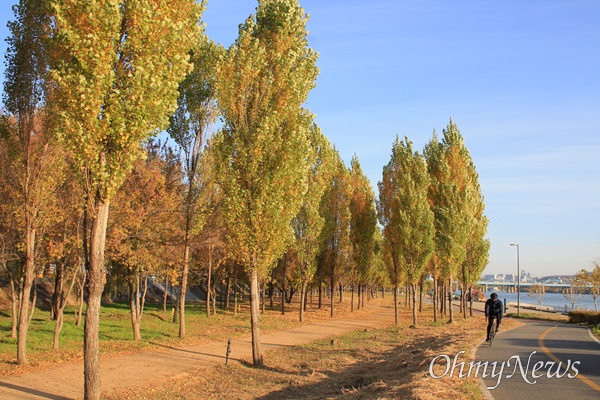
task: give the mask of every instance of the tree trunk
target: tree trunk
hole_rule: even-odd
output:
[[[439,307],[440,313],[440,317],[445,317],[446,315],[446,290],[445,281],[446,280],[442,279],[438,285],[438,298],[440,309]]]
[[[260,299],[261,313],[264,314],[265,312],[265,299],[266,291],[265,293],[266,288],[264,284],[264,283],[259,282],[260,294]]]
[[[216,283],[217,283],[216,279],[212,279],[211,295],[212,311],[212,315],[216,315],[217,311],[216,310],[216,304],[217,300],[216,291]],[[221,307],[223,307],[222,293],[219,297],[221,298]],[[221,286],[221,291],[222,289],[222,284]]]
[[[261,352],[260,335],[259,305],[258,273],[255,266],[256,264],[256,255],[254,255],[254,264],[251,272],[250,293],[251,330],[252,332],[252,348],[253,366],[263,366],[263,360]]]
[[[433,276],[433,297],[432,301],[433,305],[433,321],[437,323],[437,310],[438,306],[437,301],[437,295],[438,289],[437,285],[438,283],[437,279]]]
[[[30,318],[29,313],[31,292],[34,278],[34,270],[35,266],[34,262],[35,242],[36,231],[33,227],[31,221],[31,216],[27,212],[26,221],[26,247],[25,252],[26,258],[22,278],[23,282],[19,297],[20,303],[18,313],[17,336],[17,364],[28,364],[26,345]]]
[[[95,206],[96,215],[92,220],[90,248],[90,258],[88,282],[88,293],[86,317],[84,327],[84,399],[89,400],[99,400],[101,393],[100,370],[99,331],[100,310],[102,294],[105,286],[106,276],[104,265],[104,256],[106,233],[109,211],[109,200],[104,200],[100,195],[96,193]]]
[[[61,286],[61,290],[58,294],[57,298],[56,321],[53,342],[53,349],[56,350],[59,348],[59,339],[62,329],[64,321],[64,309],[67,303],[68,297],[74,287],[77,276],[77,271],[75,271],[68,290],[65,294]]]
[[[54,285],[54,290],[53,292],[50,318],[52,320],[57,320],[59,304],[59,296],[63,291],[64,279],[63,274],[64,276],[64,267],[61,262],[61,264],[57,265],[56,271],[56,275]]]
[[[422,312],[423,296],[423,277],[420,281],[419,286],[419,310],[420,314]]]
[[[76,320],[75,325],[78,326],[81,324],[81,320],[83,308],[84,298],[84,291],[86,283],[87,272],[84,269],[81,281],[77,281],[78,289],[78,295],[76,315]]]
[[[29,326],[33,318],[37,302],[37,282],[35,278],[34,278],[32,287],[33,295],[33,296],[30,307],[30,312],[29,312],[27,324]]]
[[[322,307],[322,280],[320,276],[319,278],[318,295],[318,309],[321,309]]]
[[[281,286],[281,314],[284,315],[285,313],[285,306],[286,288],[285,284],[286,276],[286,268],[287,264],[286,259],[286,254],[284,254],[281,262],[282,264],[282,277]]]
[[[469,288],[469,311],[470,317],[473,317],[473,292],[472,288],[473,287]]]
[[[451,274],[449,279],[448,296],[449,294],[448,301],[448,311],[449,319],[448,323],[454,323],[453,318],[452,299],[452,294],[453,296],[452,289],[452,276]]]
[[[416,297],[416,293],[417,285],[415,284],[411,284],[412,296],[412,301],[413,321],[413,326],[416,327],[418,323],[417,318],[417,310]]]
[[[334,299],[335,283],[333,277],[333,275],[330,280],[331,295],[330,298],[330,317],[333,318],[334,316]]]
[[[226,291],[225,304],[225,308],[228,309],[230,305],[230,301],[231,283],[231,278],[229,275],[227,278]]]
[[[181,339],[185,338],[186,331],[185,330],[185,302],[189,270],[190,248],[190,241],[189,232],[186,228],[184,252],[184,259],[179,298],[179,338]]]
[[[306,312],[308,308],[308,298],[309,296],[308,285],[307,283],[304,292],[304,299],[303,310]],[[312,287],[310,291],[311,295],[311,304],[312,302]]]
[[[131,279],[128,279],[129,291],[130,313],[131,321],[133,332],[134,341],[138,341],[141,340],[140,328],[138,323],[137,316],[139,305],[138,298],[139,300],[139,277],[135,276],[136,283],[135,287]]]
[[[56,321],[53,340],[53,349],[56,350],[59,348],[59,338],[61,330],[62,330],[64,318],[63,310],[61,309],[60,309],[56,311]]]
[[[344,299],[343,290],[343,286],[341,282],[339,284],[339,302],[342,303],[343,303]]]
[[[395,319],[395,323],[397,326],[399,322],[398,307],[398,283],[396,280],[394,287],[394,311]]]
[[[370,300],[369,295],[370,291],[370,287],[366,286],[368,285],[363,285],[361,300],[361,307],[363,307],[364,309],[365,303],[365,292],[367,295],[367,300]],[[371,293],[371,297],[372,299],[372,295]]]
[[[270,282],[269,283],[269,303],[270,309],[273,309],[274,307],[274,293],[275,287],[274,283],[275,277],[275,269],[273,269]]]
[[[306,307],[306,280],[302,280],[302,285],[300,289],[300,323],[304,323],[304,307]]]
[[[237,263],[235,263],[234,266],[234,316],[237,316],[238,306],[238,295],[237,297],[238,290],[238,286]]]
[[[208,256],[209,254],[208,267],[207,283],[206,300],[206,310],[207,318],[211,316],[210,304],[211,300],[211,292],[212,258],[212,251],[213,245],[209,243]]]
[[[354,309],[355,287],[353,283],[351,286],[351,312],[354,312]],[[360,304],[360,299],[359,297],[358,303]],[[359,289],[360,291],[360,288]]]
[[[467,303],[466,284],[463,284],[462,289],[461,298],[462,296],[461,306],[463,310],[463,318],[466,319],[467,317]]]
[[[164,290],[163,297],[163,313],[166,313],[167,311],[167,303],[168,293],[169,279],[167,278],[165,278]]]
[[[17,331],[18,309],[18,302],[14,279],[11,276],[10,281],[11,300],[12,304],[12,321],[11,334],[11,338],[17,338]]]

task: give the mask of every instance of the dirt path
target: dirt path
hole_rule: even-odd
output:
[[[164,347],[163,350],[142,352],[132,355],[104,358],[101,363],[102,388],[103,392],[125,387],[130,388],[142,387],[152,380],[176,377],[195,367],[224,364],[227,342],[206,344],[182,348]],[[0,379],[0,399],[78,399],[83,397],[83,364],[79,363],[60,366],[22,375],[4,377]],[[289,330],[262,335],[261,340],[264,352],[276,348],[305,344],[315,340],[338,336],[348,332],[368,328],[390,326],[394,321],[393,308],[370,305],[374,313],[357,318],[335,319],[329,321],[307,325]],[[233,339],[230,360],[245,361],[251,360],[251,344],[250,337]]]

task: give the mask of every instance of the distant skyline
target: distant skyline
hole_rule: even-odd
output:
[[[394,136],[408,136],[416,149],[422,149],[436,128],[439,136],[451,117],[459,127],[476,166],[485,198],[491,244],[490,262],[483,274],[516,273],[516,248],[509,243],[520,243],[520,267],[535,275],[572,274],[582,268],[591,269],[593,260],[600,257],[600,73],[600,2],[593,0],[545,0],[489,2],[474,0],[444,1],[440,0],[408,1],[307,0],[299,2],[309,14],[309,45],[321,54],[318,63],[321,73],[306,105],[316,114],[316,122],[340,152],[347,165],[355,152],[375,190],[383,167],[389,160]],[[210,0],[203,17],[209,37],[228,48],[235,39],[238,27],[255,9],[257,2],[248,0]],[[5,0],[0,5],[0,37],[7,37],[6,22],[14,17],[9,7],[17,1]],[[3,41],[0,48],[4,54],[7,45]]]

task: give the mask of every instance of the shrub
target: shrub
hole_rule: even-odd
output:
[[[596,325],[600,324],[600,313],[595,312],[591,311],[570,311],[568,314],[570,323],[582,323],[592,325]]]

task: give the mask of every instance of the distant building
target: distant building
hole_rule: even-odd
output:
[[[491,281],[496,279],[496,275],[494,274],[485,274],[487,275],[483,275],[482,280],[485,281]]]

